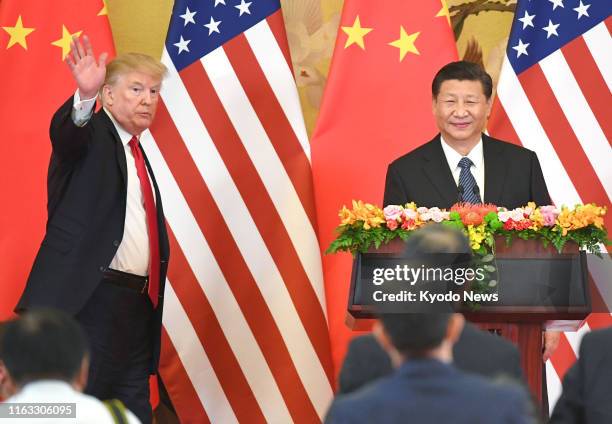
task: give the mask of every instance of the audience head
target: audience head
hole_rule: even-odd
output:
[[[46,379],[62,380],[71,383],[76,389],[81,390],[85,387],[88,364],[88,350],[85,336],[80,327],[71,317],[60,311],[49,309],[30,310],[16,319],[4,323],[3,335],[0,341],[0,357],[13,383],[20,388],[30,382]]]

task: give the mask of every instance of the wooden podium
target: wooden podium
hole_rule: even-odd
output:
[[[542,352],[542,332],[551,321],[568,320],[574,321],[574,330],[591,311],[585,252],[579,252],[577,244],[568,244],[560,254],[552,247],[544,248],[539,240],[516,240],[508,247],[503,239],[497,239],[496,245],[495,263],[499,273],[499,296],[505,298],[501,305],[482,305],[477,311],[462,309],[465,317],[483,329],[500,335],[517,345],[521,356],[521,363],[529,388],[541,405],[543,401],[542,384],[543,369]],[[374,308],[359,298],[363,285],[368,284],[368,260],[379,260],[383,258],[397,258],[404,245],[400,240],[356,256],[353,265],[346,323],[353,330],[368,330],[374,318]]]

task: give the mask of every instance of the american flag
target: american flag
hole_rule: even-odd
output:
[[[556,205],[594,202],[609,208],[605,226],[611,229],[610,200],[612,196],[612,151],[610,144],[612,133],[612,55],[612,41],[610,33],[612,2],[608,0],[519,0],[497,89],[497,98],[488,127],[492,135],[519,143],[537,152],[551,197]],[[612,325],[612,316],[600,313],[590,315],[579,331],[563,333],[558,351],[546,365],[549,404],[551,409],[560,394],[562,377],[575,360],[582,335],[591,329]],[[589,271],[598,291],[595,301],[612,309],[612,288],[610,282],[612,267],[611,258],[607,254],[603,259],[589,258]]]
[[[332,397],[332,375],[324,292],[313,201],[309,145],[292,71],[280,4],[273,0],[178,0],[174,5],[162,59],[171,72],[163,84],[156,123],[142,141],[160,186],[171,243],[171,257],[165,294],[163,342],[160,372],[182,422],[207,422],[317,422],[323,416]]]

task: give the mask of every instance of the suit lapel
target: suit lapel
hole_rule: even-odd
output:
[[[124,146],[111,120],[105,111],[101,108],[97,113],[111,135],[113,140],[115,141],[115,155],[117,162],[119,168],[123,179],[123,184],[127,191],[127,166]]]
[[[496,142],[483,133],[483,152],[485,168],[485,184],[484,203],[501,204],[503,189],[504,191],[504,183],[506,179],[507,165],[507,161],[503,156],[501,143]]]
[[[441,140],[439,135],[428,144],[428,148],[423,153],[424,162],[423,169],[428,178],[439,194],[440,196],[440,207],[448,206],[449,207],[457,202],[458,198],[457,186],[454,180],[445,155],[441,145]]]

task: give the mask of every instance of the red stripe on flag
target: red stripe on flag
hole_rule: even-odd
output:
[[[573,364],[576,360],[576,356],[574,352],[565,335],[566,334],[561,334],[558,348],[554,353],[550,360],[560,380],[562,380],[564,376],[567,371]]]
[[[168,235],[173,259],[169,262],[168,277],[177,296],[186,312],[193,327],[208,357],[223,390],[236,416],[240,422],[265,422],[265,418],[233,352],[227,340],[211,306],[202,290],[187,261],[170,227],[168,227]]]
[[[584,203],[595,202],[599,204],[608,204],[607,195],[597,175],[594,171],[580,143],[565,116],[539,65],[531,67],[522,73],[518,77],[532,105],[539,120],[564,167]],[[610,226],[610,218],[606,215],[606,226]]]
[[[571,42],[565,45],[561,50],[593,113],[609,142],[612,143],[612,122],[610,119],[610,106],[612,102],[612,98],[607,85],[589,50],[583,37],[578,37]]]
[[[491,136],[521,146],[522,144],[517,134],[514,129],[510,120],[507,115],[499,98],[495,98],[491,112],[491,119],[487,122],[487,127]]]
[[[297,372],[281,334],[266,303],[235,242],[227,225],[180,136],[164,104],[160,102],[156,118],[164,124],[154,128],[152,132],[166,162],[170,168],[199,226],[207,240],[214,240],[223,242],[210,242],[209,246],[229,285],[230,290],[236,299],[263,354],[291,414],[294,420],[305,419],[312,421],[319,418]]]
[[[293,74],[293,69],[288,42],[285,29],[285,25],[281,9],[278,9],[276,12],[266,18],[266,20],[284,56],[287,63]]]
[[[203,424],[211,423],[189,378],[165,328],[162,328],[161,339],[161,352],[159,370],[166,389],[171,398],[172,403],[179,417],[181,423],[190,424],[192,423]]]
[[[604,328],[612,326],[612,315],[609,313],[591,313],[587,319],[587,322],[591,330],[595,330],[597,329]]]
[[[316,230],[316,223],[310,163],[301,145],[256,58],[251,49],[245,36],[241,34],[226,43],[223,47],[242,86],[259,119],[296,190],[302,205],[314,229]]]
[[[327,326],[322,308],[279,216],[262,182],[212,85],[203,67],[197,63],[181,70],[181,77],[190,94],[197,110],[248,208],[265,243],[276,264],[318,357],[331,383],[331,363],[329,357],[329,340]]]

